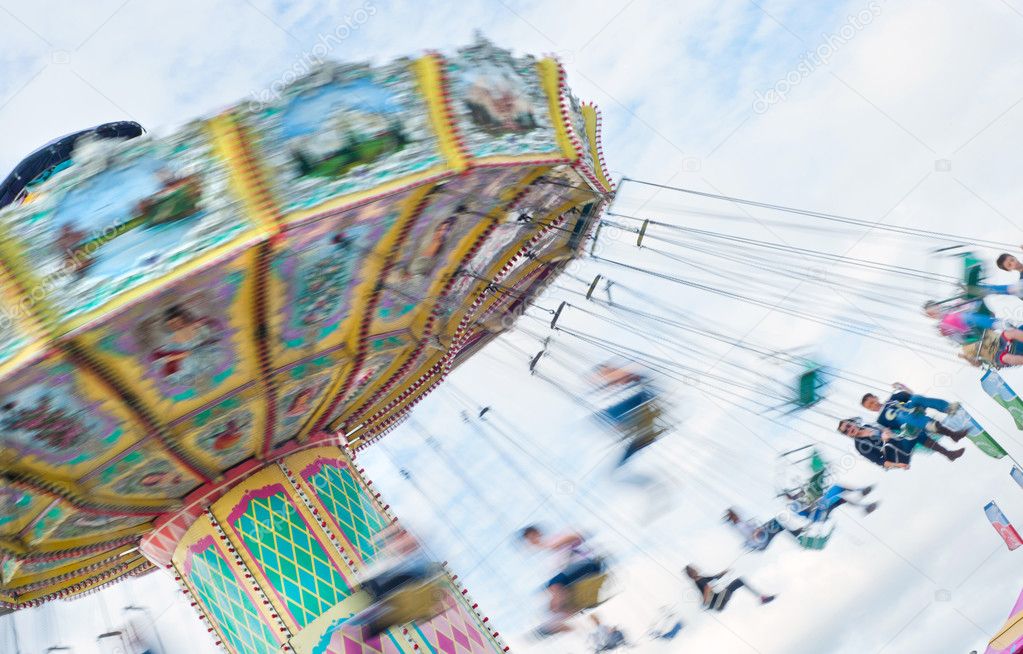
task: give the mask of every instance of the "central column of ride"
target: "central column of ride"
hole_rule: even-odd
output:
[[[506,651],[452,577],[444,574],[439,585],[442,612],[427,620],[395,626],[374,638],[357,618],[370,604],[370,598],[357,587],[356,575],[379,555],[377,535],[395,521],[346,453],[333,446],[295,453],[247,477],[213,503],[185,533],[174,551],[173,565],[186,590],[225,648],[233,654],[267,654],[284,651],[306,654],[336,654],[438,652],[450,654],[480,654]]]

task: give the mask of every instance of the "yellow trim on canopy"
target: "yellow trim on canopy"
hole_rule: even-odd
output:
[[[45,323],[40,316],[35,315],[32,305],[32,300],[20,290],[18,280],[0,264],[0,302],[6,308],[4,312],[10,321],[10,328],[16,337],[24,342],[16,353],[8,360],[0,364],[0,381],[42,353],[45,347],[44,339],[47,334]],[[5,239],[2,223],[0,225],[0,243]],[[0,256],[7,256],[0,244]]]
[[[440,143],[440,149],[452,170],[459,172],[463,171],[468,167],[467,158],[459,144],[457,135],[449,115],[449,107],[442,89],[442,73],[443,60],[433,55],[427,55],[413,62],[413,70],[418,79],[420,90],[426,100],[430,121]]]
[[[24,302],[28,308],[23,317],[28,321],[39,324],[43,333],[53,338],[58,334],[53,327],[56,321],[56,312],[49,300],[45,281],[34,276],[28,263],[22,259],[16,240],[6,224],[0,221],[0,260],[5,271],[3,281],[12,283],[8,290],[12,300],[17,299],[13,306],[21,306]],[[38,299],[33,299],[36,290],[43,291],[38,294]]]
[[[16,590],[20,586],[24,586],[54,578],[73,571],[87,567],[114,556],[118,552],[123,550],[123,546],[116,547],[96,554],[91,554],[84,558],[70,559],[55,567],[41,572],[20,576],[18,571],[24,562],[18,561],[14,573],[5,584],[11,590]]]
[[[576,149],[570,137],[561,105],[561,76],[562,72],[559,64],[556,60],[548,58],[538,62],[537,67],[543,87],[547,95],[551,120],[555,130],[556,139],[566,159],[573,162],[579,158],[580,154]]]
[[[591,105],[582,105],[582,112],[586,133],[586,140],[589,147],[593,164],[593,171],[599,181],[603,186],[603,192],[610,192],[612,186],[603,168],[603,158],[599,149],[600,145],[599,138],[597,131],[597,115],[596,108]]]
[[[368,353],[360,368],[355,374],[359,375],[365,370],[371,367],[381,358],[386,358],[390,360],[383,369],[373,373],[373,379],[367,386],[360,390],[358,398],[354,394],[354,388],[349,388],[342,404],[348,403],[341,414],[330,422],[328,427],[335,431],[343,428],[350,430],[357,426],[356,424],[348,425],[353,410],[359,409],[367,399],[379,391],[408,360],[416,349],[416,345],[412,344],[403,348],[377,355]],[[374,405],[381,404],[378,398]]]
[[[151,522],[144,522],[136,526],[128,527],[118,531],[105,533],[89,537],[81,537],[59,541],[49,540],[37,542],[32,545],[32,554],[45,554],[51,552],[58,552],[83,548],[109,541],[122,539],[129,536],[141,535],[148,532],[151,528]],[[120,548],[127,548],[123,544]]]
[[[269,235],[277,230],[276,209],[270,201],[265,204],[260,201],[260,195],[264,194],[261,184],[265,177],[260,161],[256,160],[244,146],[245,137],[242,127],[238,125],[231,114],[222,114],[210,120],[208,127],[215,153],[224,161],[229,175],[229,186],[241,200],[245,209],[244,213],[263,231]]]
[[[28,602],[72,586],[75,584],[88,581],[104,574],[123,565],[129,561],[143,561],[142,557],[136,553],[134,557],[130,556],[119,557],[92,570],[82,571],[72,576],[39,587],[20,594],[16,586],[7,590],[13,592],[18,598],[18,602]],[[12,580],[11,587],[15,583],[19,583],[24,586],[39,580],[46,580],[46,576],[34,575],[42,579],[24,580]],[[106,554],[98,559],[109,558],[110,554]],[[48,575],[55,578],[60,573]],[[92,565],[92,561],[85,565]]]
[[[99,579],[87,584],[78,590],[66,592],[65,599],[69,600],[98,588],[114,583],[131,575],[142,568],[153,567],[150,562],[142,557],[139,557],[127,568],[117,575],[108,579]]]

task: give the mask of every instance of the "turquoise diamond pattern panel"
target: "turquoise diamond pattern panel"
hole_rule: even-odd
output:
[[[334,516],[350,543],[355,546],[364,562],[370,564],[377,552],[374,536],[389,524],[386,518],[380,514],[373,502],[348,468],[341,468],[330,465],[323,465],[319,471],[307,479],[328,511]]]
[[[263,621],[227,563],[212,546],[193,556],[189,580],[213,622],[218,625],[225,639],[236,654],[271,654],[278,651],[277,643],[268,627]]]
[[[303,627],[351,594],[347,582],[328,557],[322,546],[313,536],[308,524],[283,491],[264,498],[253,498],[243,514],[232,524],[245,543],[254,559],[261,567],[268,580],[286,603],[298,626]]]

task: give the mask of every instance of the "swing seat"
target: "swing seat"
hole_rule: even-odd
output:
[[[823,550],[830,539],[830,534],[819,536],[806,536],[800,535],[799,539],[799,543],[802,548],[809,550]]]
[[[643,413],[644,408],[654,402],[654,396],[646,389],[638,388],[625,398],[607,407],[603,411],[604,415],[613,423],[623,425],[636,422]]]
[[[982,264],[978,261],[974,259],[968,259],[964,262],[966,265],[966,269],[964,273],[964,280],[963,285],[969,287],[979,286],[983,279],[983,273]]]
[[[985,365],[993,369],[1000,369],[1004,366],[997,360],[1000,353],[1008,347],[1009,354],[1023,354],[1023,344],[1014,341],[1006,343],[1003,339],[999,330],[985,330],[980,340],[962,346],[963,357],[972,363]]]
[[[834,527],[817,530],[814,530],[815,533],[809,533],[805,531],[798,536],[797,541],[802,548],[809,550],[823,550],[826,546],[834,532]],[[808,531],[812,528],[807,527]]]
[[[825,382],[822,369],[818,367],[813,367],[804,372],[798,379],[798,393],[796,403],[798,407],[804,408],[809,407],[817,403],[823,399],[820,391],[825,387]]]
[[[920,435],[922,430],[918,427],[906,424],[905,423],[895,435],[895,439],[899,440],[906,439],[913,439]],[[918,407],[911,410],[914,415],[926,415],[926,408]]]
[[[426,581],[401,587],[384,599],[374,604],[353,618],[356,623],[367,624],[374,635],[393,627],[412,622],[420,622],[434,617],[444,610],[442,599],[444,595],[442,576],[438,575]]]
[[[601,591],[608,578],[608,572],[598,574],[586,577],[572,584],[570,588],[571,594],[571,602],[574,609],[578,611],[594,608],[602,603],[601,596]]]
[[[963,255],[963,272],[962,285],[967,289],[975,288],[981,284],[984,278],[983,261],[979,259],[971,252],[967,252]],[[974,293],[970,293],[968,289],[965,295],[967,299],[976,299],[983,296]]]
[[[658,421],[661,415],[661,409],[655,398],[651,398],[631,409],[615,421],[615,427],[624,439],[642,442],[644,446],[653,442],[663,434],[665,430],[659,427]]]
[[[808,505],[812,505],[822,498],[829,485],[829,472],[826,468],[822,467],[819,469],[814,469],[814,472],[804,485],[804,502]]]

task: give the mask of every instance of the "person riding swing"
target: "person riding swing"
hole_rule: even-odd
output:
[[[544,585],[550,597],[549,606],[552,619],[538,629],[539,634],[544,636],[571,630],[566,621],[580,611],[596,606],[600,603],[599,592],[607,577],[604,560],[591,550],[582,535],[572,532],[548,538],[537,525],[530,525],[521,530],[521,538],[531,546],[558,554],[562,557],[561,570]]]
[[[402,528],[394,525],[376,535],[380,545],[376,559],[361,573],[362,582],[358,585],[370,596],[371,606],[352,619],[358,624],[366,625],[371,635],[376,636],[391,627],[413,621],[429,619],[443,611],[443,604],[439,601],[442,594],[440,583],[443,573],[442,568],[428,558],[417,540]]]

